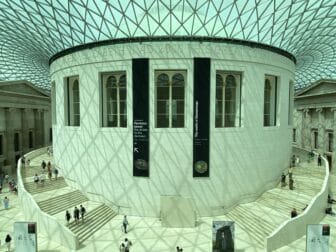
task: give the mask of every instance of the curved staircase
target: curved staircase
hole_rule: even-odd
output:
[[[48,160],[52,159],[45,154],[31,160],[30,166],[22,169],[22,176],[25,189],[31,194],[42,211],[52,216],[56,217],[59,222],[65,225],[65,213],[67,209],[72,214],[75,206],[83,205],[87,209],[85,216],[84,221],[80,220],[81,221],[77,224],[73,221],[67,226],[77,237],[80,244],[89,238],[117,215],[111,208],[104,204],[92,201],[89,200],[83,193],[68,186],[63,177],[59,176],[57,180],[54,178],[50,180],[48,178],[43,184],[39,183],[37,184],[33,182],[33,175],[42,173],[40,166],[42,160]]]

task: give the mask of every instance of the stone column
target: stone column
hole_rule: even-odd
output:
[[[11,114],[16,109],[10,108],[5,108],[5,123],[6,127],[5,132],[5,138],[6,140],[4,144],[5,148],[6,164],[10,164],[12,166],[12,170],[7,172],[11,173],[15,171],[15,160],[14,143],[14,139],[13,122]]]
[[[327,144],[325,140],[326,140],[326,133],[325,126],[326,128],[325,121],[325,110],[322,108],[317,108],[316,111],[318,114],[318,148],[320,153],[324,153],[325,152],[327,148],[326,144]]]
[[[22,135],[21,133],[22,141],[21,149],[23,153],[23,154],[27,153],[29,149],[28,136],[29,133],[28,124],[27,109],[23,109],[25,108],[21,109],[21,129]]]
[[[333,149],[332,156],[332,173],[335,174],[336,174],[336,137],[335,139],[336,133],[336,107],[331,108],[331,110],[333,114],[333,124],[332,122],[333,128],[333,144],[332,151]]]
[[[40,113],[38,109],[34,109],[33,111],[34,117],[34,138],[35,146],[33,147],[37,148],[41,146],[41,140],[40,131],[41,133],[40,124]]]
[[[302,133],[301,137],[302,139],[301,141],[303,146],[302,147],[306,149],[311,150],[312,149],[311,136],[311,127],[310,129],[311,121],[311,114],[309,113],[309,109],[303,109],[303,113],[302,128]]]
[[[41,146],[45,146],[46,145],[45,142],[45,117],[44,119],[45,115],[44,110],[41,110],[40,115],[40,121],[41,137]]]

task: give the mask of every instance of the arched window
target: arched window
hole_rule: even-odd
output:
[[[160,128],[179,127],[184,127],[184,113],[185,81],[186,71],[165,71],[155,71],[156,81],[156,127]]]
[[[268,75],[265,77],[264,90],[264,126],[275,126],[276,124],[276,109],[277,97],[277,77]]]
[[[103,95],[102,93],[103,100],[102,105],[103,103],[102,113],[103,111],[103,118],[102,123],[103,127],[127,127],[127,113],[126,90],[126,74],[123,72],[113,72],[111,73],[106,73],[102,74],[102,78],[103,89],[102,87]]]
[[[215,108],[216,112],[215,117],[215,127],[240,127],[240,86],[241,74],[237,73],[217,71],[216,78],[216,99]]]
[[[227,127],[234,127],[235,125],[236,111],[236,81],[234,76],[229,74],[226,78],[225,93],[225,122],[224,126]]]
[[[73,82],[72,90],[72,94],[73,98],[72,97],[73,105],[73,126],[79,126],[80,124],[80,104],[79,87],[79,83],[77,79]]]
[[[74,76],[72,77],[68,77],[66,78],[65,89],[65,97],[65,122],[67,126],[80,126],[80,97],[79,80],[78,76]]]

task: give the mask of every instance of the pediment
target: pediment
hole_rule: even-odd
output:
[[[336,93],[336,80],[335,82],[329,81],[321,81],[312,85],[308,88],[301,92],[297,95],[298,97],[303,96],[311,96],[324,94],[331,93]]]
[[[4,82],[0,83],[0,91],[5,91],[20,94],[31,95],[48,97],[48,95],[42,91],[27,82],[23,81],[21,82]]]

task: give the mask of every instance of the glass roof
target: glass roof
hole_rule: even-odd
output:
[[[199,36],[240,39],[266,44],[283,49],[293,54],[297,60],[296,78],[295,83],[297,90],[321,78],[331,79],[336,77],[336,0],[330,0],[68,0],[0,0],[0,80],[12,80],[25,79],[42,88],[49,89],[50,82],[48,61],[55,53],[74,46],[96,41],[125,38],[165,36]]]

